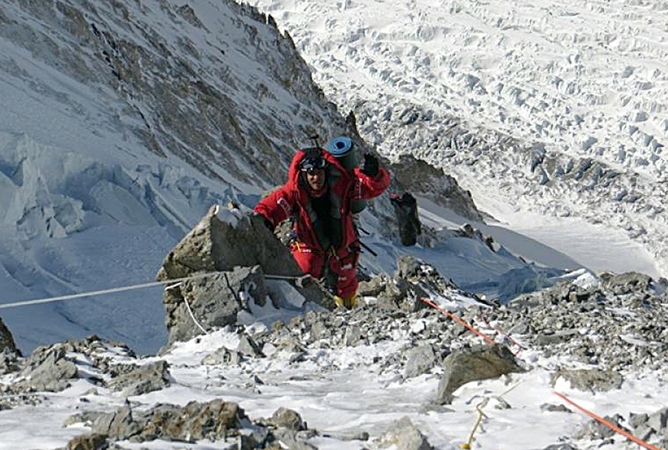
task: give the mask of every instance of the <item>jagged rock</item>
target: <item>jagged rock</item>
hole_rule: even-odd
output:
[[[613,294],[622,295],[631,291],[646,291],[650,289],[652,284],[652,278],[647,275],[634,272],[628,272],[623,274],[615,275],[607,273],[602,275],[601,277],[603,281],[603,288],[613,293]]]
[[[170,385],[170,375],[168,370],[169,366],[167,362],[163,361],[157,361],[140,366],[136,366],[128,372],[115,377],[109,382],[109,388],[116,390],[123,390],[122,396],[125,397],[140,395],[150,392],[162,389]]]
[[[276,410],[270,419],[269,422],[277,427],[282,427],[297,431],[305,430],[307,428],[300,415],[296,411],[282,407]]]
[[[402,279],[407,280],[418,277],[420,269],[422,262],[413,257],[409,255],[402,255],[397,260],[397,269],[393,277]]]
[[[309,437],[308,435],[304,436],[302,432],[298,432],[292,429],[286,428],[280,428],[274,432],[277,440],[281,443],[280,448],[284,448],[286,447],[291,450],[317,450],[317,447],[305,441],[304,439]]]
[[[259,217],[251,215],[242,216],[238,210],[226,210],[214,205],[207,214],[169,254],[164,261],[157,278],[161,280],[180,278],[199,273],[224,272],[204,278],[187,281],[165,291],[164,301],[166,313],[166,324],[169,331],[169,344],[179,340],[186,340],[202,332],[191,318],[184,301],[187,300],[196,318],[205,329],[214,326],[222,326],[235,323],[238,310],[246,307],[247,293],[258,305],[264,305],[268,296],[263,274],[299,277],[302,273],[286,247],[268,230]],[[295,287],[307,300],[316,302],[330,309],[334,307],[333,301],[326,299],[316,283],[303,287]]]
[[[427,372],[437,363],[437,357],[431,345],[429,344],[424,344],[410,350],[407,354],[408,361],[407,359],[405,370],[405,377],[410,378],[415,377]]]
[[[18,361],[18,354],[8,348],[6,348],[0,351],[0,375],[10,373],[19,370]]]
[[[389,431],[379,438],[378,443],[380,448],[386,448],[394,446],[398,450],[430,450],[433,448],[429,443],[426,438],[415,426],[408,417],[405,416],[392,424]]]
[[[660,439],[660,442],[653,442],[661,448],[665,448],[665,445],[668,440],[668,407],[659,410],[651,414],[637,414],[631,413],[629,416],[629,424],[632,429],[632,433],[636,436],[645,441]]]
[[[361,341],[362,337],[362,332],[359,326],[355,325],[348,325],[346,329],[344,336],[344,346],[355,346]]]
[[[561,443],[563,444],[554,444],[544,448],[543,450],[578,450],[578,448],[570,444],[566,443]]]
[[[18,350],[14,341],[12,335],[9,330],[5,325],[0,317],[0,352],[4,353],[8,353],[19,354]],[[1,365],[0,368],[0,373],[2,373],[1,370]]]
[[[208,355],[202,359],[201,363],[205,365],[215,365],[226,364],[237,365],[242,361],[242,356],[238,352],[230,350],[225,347],[221,347],[214,352]]]
[[[146,411],[131,410],[130,406],[125,406],[113,413],[103,414],[96,418],[92,425],[92,431],[109,437],[114,440],[130,440],[134,442],[143,442],[157,439],[176,440],[186,442],[192,442],[202,439],[209,439],[213,441],[238,434],[242,421],[249,421],[244,412],[237,404],[217,399],[207,403],[190,402],[184,407],[167,404],[159,404]]]
[[[616,432],[612,430],[612,429],[596,420],[589,420],[573,437],[576,439],[583,439],[594,440],[610,438],[616,435]],[[617,414],[612,417],[605,416],[604,419],[622,429],[625,431],[630,432],[627,428],[622,425],[623,418]]]
[[[82,435],[74,438],[69,441],[66,446],[66,450],[107,450],[113,448],[118,448],[116,445],[110,446],[106,436],[104,435],[94,433],[92,434]]]
[[[236,351],[240,354],[244,356],[253,357],[251,358],[263,356],[262,350],[258,344],[250,337],[246,334],[242,333],[239,340]]]
[[[481,380],[498,377],[505,374],[524,371],[517,362],[514,356],[507,347],[498,344],[490,346],[478,346],[466,349],[460,349],[453,351],[443,362],[444,372],[439,383],[436,401],[439,404],[449,404],[452,400],[452,393],[461,386],[471,381]]]
[[[366,296],[376,297],[382,292],[386,289],[387,284],[392,283],[388,276],[382,275],[377,276],[373,276],[370,280],[366,281],[360,281],[358,288],[358,295],[363,297]]]
[[[26,366],[20,374],[23,379],[19,381],[14,385],[17,390],[29,390],[58,392],[63,390],[70,386],[70,380],[77,377],[77,367],[73,362],[66,358],[66,349],[64,344],[56,344],[49,347],[41,347],[35,350],[28,360]]]
[[[590,369],[581,369],[577,370],[560,370],[552,377],[552,385],[553,387],[558,378],[562,378],[569,382],[572,388],[584,391],[604,392],[614,389],[620,389],[624,380],[622,376],[616,372],[610,370]]]

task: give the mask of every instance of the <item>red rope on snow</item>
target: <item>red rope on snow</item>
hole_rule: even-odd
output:
[[[435,303],[428,299],[424,298],[420,298],[420,300],[435,309],[439,311],[464,327],[478,336],[484,339],[487,343],[491,345],[495,344],[495,341],[488,336],[476,329],[465,321],[454,314],[442,308]]]
[[[650,450],[662,450],[636,437],[607,420],[580,406],[562,394],[555,391],[554,394],[558,396],[571,405],[583,413],[587,415],[621,435],[643,447]]]

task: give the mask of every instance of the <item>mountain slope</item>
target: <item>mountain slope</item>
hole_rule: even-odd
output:
[[[142,283],[152,280],[166,252],[215,204],[233,200],[252,207],[263,190],[281,182],[295,146],[311,143],[308,138],[314,130],[328,136],[354,132],[312,82],[308,68],[297,53],[289,36],[279,33],[274,22],[251,7],[230,1],[197,3],[149,1],[138,3],[69,1],[11,2],[0,4],[0,258],[2,303]],[[3,312],[3,317],[24,350],[68,337],[82,337],[96,331],[127,342],[139,351],[152,352],[166,342],[159,288],[154,290],[100,297],[99,301],[37,306]]]
[[[668,256],[665,249],[668,217],[662,200],[667,197],[665,148],[667,138],[665,93],[668,85],[665,42],[668,33],[655,18],[663,12],[662,4],[623,1],[579,3],[566,0],[555,2],[514,0],[503,4],[445,0],[385,2],[259,1],[252,3],[271,14],[288,30],[314,71],[314,77],[332,99],[355,112],[362,136],[389,157],[409,153],[431,162],[455,177],[464,189],[470,190],[477,204],[503,222],[521,226],[523,213],[580,218],[625,232],[656,259],[653,275],[668,274]],[[604,263],[595,269],[609,269]]]

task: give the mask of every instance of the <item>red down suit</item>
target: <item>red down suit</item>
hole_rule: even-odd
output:
[[[303,272],[320,279],[324,274],[325,263],[328,262],[330,271],[339,277],[336,283],[337,295],[343,298],[350,298],[355,295],[358,287],[357,268],[359,253],[359,238],[353,222],[351,207],[351,200],[370,199],[378,196],[386,190],[390,183],[390,173],[382,167],[374,177],[368,176],[358,168],[354,168],[353,173],[348,172],[329,152],[323,150],[322,155],[328,163],[326,169],[326,182],[327,190],[323,195],[329,200],[330,212],[327,219],[329,223],[321,223],[313,208],[311,195],[299,169],[299,164],[306,154],[300,149],[295,155],[290,165],[287,182],[260,201],[253,210],[275,225],[290,217],[294,217],[294,236],[290,248],[293,256]],[[331,239],[323,236],[324,227],[331,233],[334,229],[339,238]]]

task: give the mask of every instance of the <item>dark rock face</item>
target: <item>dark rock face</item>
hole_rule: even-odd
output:
[[[16,354],[18,355],[19,353],[13,338],[9,330],[5,325],[0,317],[0,352],[4,352]],[[2,373],[1,364],[0,366],[0,373]]]
[[[498,344],[493,346],[479,346],[468,349],[455,350],[443,361],[444,373],[439,383],[436,401],[440,404],[449,404],[452,400],[452,393],[461,386],[469,382],[474,381],[495,378],[505,374],[525,371],[519,365],[514,356],[507,347]]]
[[[426,162],[409,155],[405,154],[400,157],[398,163],[391,165],[394,176],[398,182],[417,195],[428,198],[438,204],[455,212],[463,217],[483,223],[483,216],[474,204],[471,194],[460,187],[454,178],[444,173],[443,169],[438,169]]]
[[[401,243],[405,246],[412,246],[416,244],[418,236],[422,233],[422,229],[417,207],[417,201],[408,191],[400,196],[391,196],[390,199],[393,206],[398,223],[399,233]]]
[[[118,111],[109,111],[105,120],[158,155],[173,154],[213,179],[222,178],[214,164],[249,184],[260,185],[268,180],[278,183],[282,173],[275,168],[287,166],[291,152],[290,146],[276,144],[291,142],[295,137],[296,123],[307,123],[336,136],[346,128],[345,120],[312,80],[309,68],[287,33],[281,33],[275,22],[252,6],[226,1],[217,6],[220,20],[226,22],[229,35],[208,29],[202,23],[203,8],[196,4],[178,6],[162,1],[150,2],[151,6],[133,8],[116,1],[97,5],[68,1],[28,2],[18,4],[16,10],[3,10],[6,21],[0,34],[55,72],[74,81],[104,87],[100,93],[104,101],[119,104]],[[45,98],[71,106],[70,92],[64,85],[62,93],[43,88]],[[295,120],[286,126],[285,115],[265,106],[277,103],[277,96],[285,99]],[[30,19],[44,23],[59,39],[31,25]],[[150,108],[138,108],[133,102],[140,96]],[[182,32],[173,37],[164,32],[176,26]],[[10,58],[1,75],[10,72],[15,62]],[[82,105],[76,105],[78,115],[89,113]],[[119,34],[118,29],[127,30],[127,34]],[[168,24],[162,28],[152,23]],[[247,67],[254,67],[249,75]]]

